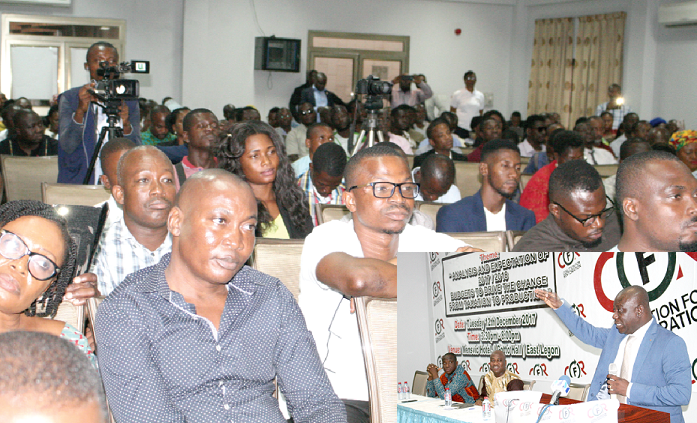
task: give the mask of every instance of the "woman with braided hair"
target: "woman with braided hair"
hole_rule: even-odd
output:
[[[68,323],[42,318],[54,317],[61,302],[67,286],[72,280],[76,259],[76,248],[67,230],[66,223],[51,206],[37,201],[22,200],[10,202],[0,207],[0,332],[22,330],[49,333],[69,340],[85,353],[94,363],[94,356],[84,336]]]

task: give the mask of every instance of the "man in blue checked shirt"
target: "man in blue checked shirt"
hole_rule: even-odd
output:
[[[287,400],[288,410],[295,422],[346,422],[345,408],[334,392],[320,361],[313,338],[292,295],[279,280],[244,266],[254,248],[258,206],[250,187],[239,178],[221,169],[208,169],[195,174],[184,183],[167,221],[172,238],[172,251],[156,265],[129,275],[99,307],[96,326],[100,369],[110,406],[116,420],[126,422],[286,422],[274,397],[274,379]]]

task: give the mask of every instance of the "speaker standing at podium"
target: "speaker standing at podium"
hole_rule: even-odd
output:
[[[691,395],[691,379],[689,358],[684,340],[656,323],[651,314],[647,292],[641,286],[631,286],[622,290],[614,300],[613,311],[614,325],[610,328],[597,328],[575,314],[569,306],[554,293],[535,289],[536,296],[551,307],[569,330],[583,342],[602,349],[599,361],[590,388],[588,400],[597,400],[600,389],[607,379],[608,394],[616,394],[619,400],[628,404],[670,413],[671,423],[684,423],[681,406],[689,403]],[[614,362],[620,370],[620,376],[609,375],[609,365]]]

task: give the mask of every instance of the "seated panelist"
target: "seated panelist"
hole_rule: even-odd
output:
[[[445,388],[449,388],[454,402],[469,403],[474,403],[480,396],[471,378],[461,365],[458,364],[455,354],[451,353],[446,353],[442,359],[444,373],[439,378],[438,374],[439,368],[434,364],[428,364],[427,369],[429,376],[426,387],[427,391],[427,396],[434,397],[444,398]]]
[[[498,350],[490,354],[489,372],[484,375],[484,383],[482,388],[481,397],[489,397],[493,399],[496,393],[511,391],[523,390],[523,381],[514,373],[507,370],[505,365],[507,364],[505,355],[502,351]],[[481,398],[478,402],[480,404]]]

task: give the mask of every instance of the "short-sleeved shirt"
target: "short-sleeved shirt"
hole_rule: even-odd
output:
[[[454,92],[451,98],[451,107],[455,108],[458,119],[458,126],[467,130],[471,130],[471,121],[473,117],[480,115],[480,110],[483,110],[485,101],[483,93],[475,89],[472,93],[465,88],[463,88]]]

